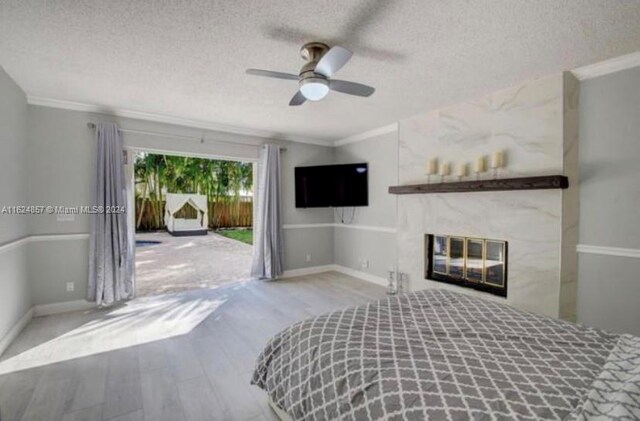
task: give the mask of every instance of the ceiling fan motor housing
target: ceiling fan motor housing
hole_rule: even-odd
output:
[[[315,73],[314,70],[318,62],[327,51],[329,51],[329,46],[323,43],[317,42],[311,42],[302,46],[300,53],[301,57],[306,61],[305,65],[301,69],[299,73],[302,83],[302,79],[311,78],[317,78],[326,79],[326,77],[320,74]]]
[[[329,50],[329,46],[323,43],[319,42],[312,42],[304,44],[301,48],[300,54],[305,61],[312,61],[316,62]]]

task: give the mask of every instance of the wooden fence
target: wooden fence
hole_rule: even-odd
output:
[[[253,201],[242,201],[238,203],[214,202],[208,202],[209,212],[209,229],[244,227],[252,227],[253,223]],[[159,204],[147,200],[144,205],[145,209],[139,224],[137,226],[137,231],[152,231],[165,229],[164,218],[165,201]],[[178,217],[195,218],[195,210],[189,206],[178,212]],[[136,223],[138,222],[142,204],[142,199],[136,199]]]

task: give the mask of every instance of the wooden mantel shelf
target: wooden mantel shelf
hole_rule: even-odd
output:
[[[397,186],[393,186],[389,187],[389,194],[418,194],[441,193],[477,192],[494,191],[533,190],[550,189],[564,189],[568,188],[568,177],[561,175],[553,175],[549,176],[542,176],[487,180],[469,181],[451,182],[409,185]]]

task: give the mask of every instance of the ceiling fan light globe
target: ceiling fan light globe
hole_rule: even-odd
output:
[[[330,89],[327,80],[320,78],[308,78],[300,81],[300,91],[305,98],[310,101],[318,101],[324,98],[328,93]]]

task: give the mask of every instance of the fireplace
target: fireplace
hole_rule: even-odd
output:
[[[431,280],[447,283],[478,290],[501,296],[507,298],[507,273],[508,245],[506,241],[468,237],[445,235],[425,234],[425,278]]]

